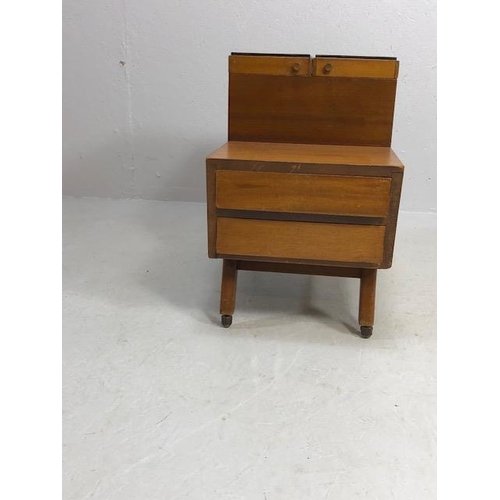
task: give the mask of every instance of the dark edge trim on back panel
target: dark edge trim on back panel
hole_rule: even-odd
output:
[[[344,55],[331,55],[319,54],[314,57],[323,58],[335,58],[356,59],[393,60],[397,60],[397,57],[385,56],[366,56]],[[273,53],[265,53],[243,52],[231,52],[230,56],[231,55],[242,56],[260,56],[283,57],[311,57],[311,54],[295,54]]]
[[[381,56],[362,56],[342,55],[317,55],[314,57],[319,58],[335,58],[356,59],[364,59],[385,60],[397,60],[397,58],[395,57]]]
[[[262,56],[283,57],[311,57],[310,54],[289,54],[267,53],[261,53],[239,52],[231,52],[230,56],[231,55],[242,56]]]

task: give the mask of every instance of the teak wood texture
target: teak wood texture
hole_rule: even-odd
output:
[[[211,162],[220,161],[231,161],[254,162],[251,169],[260,170],[267,164],[276,163],[292,164],[296,171],[300,170],[303,164],[342,166],[381,167],[397,171],[403,171],[403,165],[391,148],[387,147],[352,146],[279,143],[232,141],[223,145],[208,156],[206,160]]]
[[[229,79],[229,140],[245,141],[380,146],[390,146],[391,142],[396,84],[396,79],[366,78],[325,78],[314,76],[298,76],[294,77],[254,74],[237,74],[231,73]]]
[[[327,56],[234,54],[229,57],[229,141],[207,157],[207,196],[209,257],[224,259],[221,298],[222,325],[231,325],[236,295],[237,270],[281,272],[360,278],[359,322],[363,338],[371,336],[374,318],[376,270],[391,267],[404,167],[390,147],[399,61],[394,58]]]
[[[310,56],[270,56],[266,57],[249,55],[244,57],[234,56],[230,56],[229,61],[229,69],[230,73],[248,74],[262,74],[288,76],[308,76],[311,72],[311,66],[312,64]]]
[[[377,78],[397,78],[399,65],[398,61],[394,60],[389,60],[354,58],[343,58],[322,56],[314,58],[314,63],[313,72],[315,76],[340,77]]]
[[[390,195],[391,179],[384,177],[355,177],[328,175],[323,175],[246,171],[219,170],[216,174],[216,208],[247,210],[258,210],[270,212],[282,212],[380,217],[387,217]]]
[[[286,221],[242,219],[221,217],[217,221],[217,254],[224,257],[255,259],[264,258],[279,259],[283,261],[313,261],[326,262],[330,261],[376,266],[382,264],[385,230],[385,226]]]
[[[225,217],[327,223],[366,225],[381,225],[386,227],[382,258],[362,263],[359,265],[383,268],[391,267],[403,169],[403,165],[391,149],[386,147],[368,147],[257,143],[229,142],[207,157],[209,257],[224,257],[217,249],[218,217]],[[348,266],[353,262],[334,259],[332,253],[328,263],[333,266]],[[312,259],[304,257],[302,262],[310,264]],[[250,248],[246,255],[252,255]]]

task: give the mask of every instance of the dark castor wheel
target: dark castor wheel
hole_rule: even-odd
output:
[[[227,328],[231,326],[232,322],[232,315],[222,315],[221,318],[221,323],[224,328]]]
[[[371,337],[373,332],[373,326],[361,326],[360,329],[360,337],[366,339]]]

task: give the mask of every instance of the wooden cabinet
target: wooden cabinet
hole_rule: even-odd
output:
[[[290,272],[352,277],[361,279],[359,314],[362,338],[371,336],[374,318],[376,271],[391,266],[404,166],[390,147],[398,66],[398,61],[391,58],[357,58],[333,56],[232,54],[229,59],[229,141],[207,157],[208,244],[210,257],[224,259],[220,310],[224,327],[231,325],[235,304],[237,270]]]

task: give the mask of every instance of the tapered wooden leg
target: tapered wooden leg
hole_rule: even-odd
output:
[[[375,309],[376,281],[377,269],[361,269],[360,290],[359,313],[360,334],[362,338],[368,338],[372,335],[373,329]]]
[[[235,307],[235,303],[237,283],[237,261],[233,260],[224,259],[223,264],[220,305],[221,323],[226,328],[230,326],[232,322],[232,317]]]

